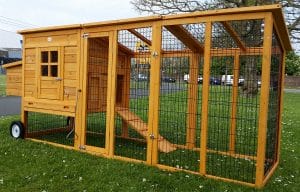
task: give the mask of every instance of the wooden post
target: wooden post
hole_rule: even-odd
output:
[[[81,51],[81,61],[83,61],[82,73],[81,78],[82,76],[82,95],[81,102],[82,100],[81,117],[81,127],[77,127],[75,131],[76,135],[77,133],[80,141],[79,143],[81,144],[76,144],[79,149],[86,144],[86,140],[87,118],[87,95],[88,89],[87,91],[88,71],[88,52],[89,54],[88,48],[89,50],[88,38],[82,38],[81,42],[82,46]]]
[[[24,106],[25,88],[25,73],[26,57],[25,46],[23,46],[22,55],[23,55],[22,60],[22,74],[21,74],[22,79],[21,88],[22,86],[21,95],[21,122],[23,123],[25,130],[24,129],[25,133],[24,136],[26,139],[28,132],[27,120],[28,118],[28,112],[24,111]],[[23,36],[23,44],[26,45],[26,38],[27,37]],[[36,74],[35,74],[36,76],[38,75]],[[36,57],[37,59],[37,54]]]
[[[237,53],[236,52],[234,56],[234,60],[233,75],[234,75],[232,93],[232,101],[231,120],[231,124],[230,131],[229,152],[231,153],[235,153],[235,148],[236,130],[236,119],[237,109],[238,95],[239,71],[239,54]]]
[[[272,13],[267,13],[264,21],[265,21],[263,49],[262,66],[262,73],[260,101],[259,121],[258,130],[258,144],[257,153],[256,174],[256,178],[255,185],[259,188],[263,187],[264,175],[265,154],[266,148],[266,135],[267,131],[268,109],[269,98],[270,76],[270,70],[271,56],[272,36],[273,22]]]
[[[161,22],[154,22],[152,26],[152,43],[151,56],[150,79],[150,85],[149,106],[148,129],[148,133],[149,137],[147,137],[147,164],[157,165],[158,160],[158,138],[159,130],[158,132],[159,110],[159,105],[160,83],[160,73],[161,51],[162,29]],[[154,137],[150,138],[150,136],[151,135]]]
[[[109,157],[113,157],[114,153],[115,131],[115,111],[116,91],[116,87],[117,69],[118,47],[118,42],[117,38],[118,38],[118,31],[114,31],[109,33],[109,48],[108,77],[107,98],[107,106],[106,127],[106,142],[105,144],[107,148],[108,146],[108,155]]]
[[[74,148],[78,150],[80,146],[84,144],[85,143],[81,143],[81,138],[86,136],[82,134],[82,129],[83,113],[86,111],[83,111],[86,105],[83,104],[85,99],[86,99],[86,93],[88,92],[83,92],[83,86],[87,83],[85,77],[86,79],[87,75],[84,69],[87,64],[86,59],[84,56],[85,42],[86,40],[82,39],[81,32],[82,31],[78,30],[78,41],[77,56],[78,60],[77,62],[78,80],[76,94],[76,102],[75,126],[74,144]]]
[[[209,91],[210,67],[211,57],[210,55],[211,43],[212,23],[213,22],[208,22],[206,23],[205,32],[205,40],[204,57],[203,78],[202,99],[202,107],[201,134],[201,138],[200,142],[201,146],[200,153],[200,174],[205,176],[206,172],[206,158],[207,152],[208,122],[208,108],[209,102],[208,104],[209,95]]]
[[[190,149],[194,148],[195,146],[196,129],[197,123],[197,109],[198,89],[198,74],[200,54],[196,53],[193,52],[191,56],[190,57],[189,82],[188,97],[187,121],[186,142],[186,146]]]
[[[286,51],[284,51],[283,54],[281,70],[281,83],[280,81],[281,86],[280,95],[279,99],[280,99],[279,103],[279,107],[278,122],[278,137],[276,138],[277,140],[277,149],[276,147],[277,153],[277,157],[276,162],[279,162],[280,150],[280,143],[282,128],[282,124],[281,124],[283,112],[283,91],[284,87],[285,71],[285,65]]]

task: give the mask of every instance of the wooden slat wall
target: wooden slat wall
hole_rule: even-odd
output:
[[[25,56],[24,71],[24,75],[25,79],[24,86],[25,97],[35,97],[37,96],[37,92],[36,75],[37,64],[36,59],[36,49],[34,48],[26,48],[25,51]]]
[[[63,79],[64,77],[63,86],[63,99],[66,100],[76,100],[76,88],[78,85],[79,81],[78,76],[79,78],[78,66],[78,62],[77,47],[75,46],[65,46],[64,49],[64,63],[62,63],[63,67]]]
[[[6,95],[21,96],[22,94],[21,89],[22,91],[22,65],[18,65],[16,66],[12,66],[14,67],[7,68],[6,89]]]

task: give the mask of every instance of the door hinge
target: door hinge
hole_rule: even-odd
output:
[[[152,141],[155,137],[153,133],[152,132],[149,136],[151,140],[152,138]]]
[[[83,33],[82,36],[82,38],[88,38],[89,34],[87,33]]]
[[[86,150],[86,147],[84,145],[80,145],[79,148],[81,150]]]

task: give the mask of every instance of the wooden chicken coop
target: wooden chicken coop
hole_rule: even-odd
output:
[[[20,122],[12,122],[11,133],[14,138],[22,137],[63,147],[127,161],[141,162],[167,170],[180,170],[212,178],[258,187],[264,186],[278,165],[280,144],[284,64],[285,53],[292,50],[280,5],[262,6],[207,11],[185,14],[147,17],[63,26],[33,29],[20,31],[23,36],[22,87],[22,113]],[[230,77],[226,82],[222,77]],[[189,78],[185,79],[187,73]]]

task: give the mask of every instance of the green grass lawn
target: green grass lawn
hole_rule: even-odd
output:
[[[6,89],[5,91],[6,87],[6,75],[4,75],[0,74],[0,96],[1,96],[5,95]]]
[[[0,191],[89,191],[256,191],[255,189],[239,185],[204,178],[200,176],[188,174],[183,172],[168,172],[144,165],[131,163],[103,158],[90,155],[74,151],[67,150],[40,143],[32,142],[28,140],[14,140],[9,136],[8,129],[10,122],[15,119],[19,119],[18,116],[0,117]],[[281,160],[280,165],[274,175],[266,186],[262,191],[299,191],[300,187],[300,127],[300,94],[286,93],[284,99],[283,132],[282,131]]]

